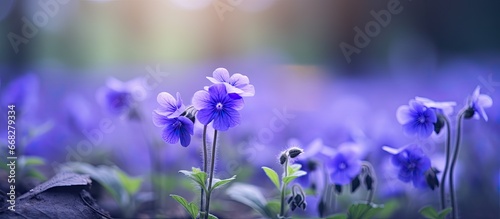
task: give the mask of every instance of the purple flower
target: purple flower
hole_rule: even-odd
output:
[[[213,77],[207,77],[208,80],[215,84],[224,84],[226,87],[227,93],[235,93],[243,97],[254,96],[255,92],[254,86],[250,84],[249,78],[247,76],[237,73],[230,76],[228,71],[224,68],[217,68],[213,73]]]
[[[194,133],[194,121],[187,117],[183,115],[185,107],[182,103],[183,103],[181,97],[179,93],[177,93],[177,99],[173,98],[171,94],[165,92],[161,92],[157,97],[157,100],[160,105],[158,109],[153,111],[153,123],[158,127],[162,127],[162,137],[165,142],[172,144],[174,144],[180,141],[181,145],[185,147],[189,145],[191,141],[191,137]]]
[[[1,99],[2,106],[6,106],[12,104],[16,106],[16,110],[18,114],[22,114],[26,112],[30,112],[36,111],[36,107],[38,104],[38,100],[39,86],[40,88],[38,75],[32,74],[27,74],[17,78],[8,84],[3,92]]]
[[[414,100],[410,100],[409,105],[404,105],[399,107],[396,114],[398,122],[403,125],[403,129],[406,134],[412,136],[416,135],[421,138],[426,138],[430,136],[434,130],[434,125],[437,121],[437,116],[434,110],[427,108],[422,102]]]
[[[127,82],[123,82],[118,80],[114,78],[109,78],[107,82],[105,87],[98,91],[97,96],[98,101],[110,112],[114,114],[123,114],[121,113],[129,112],[132,108],[134,98],[140,97],[144,98],[146,93],[144,89],[141,85],[141,79],[134,79]]]
[[[162,137],[165,142],[172,144],[174,144],[180,141],[182,146],[186,147],[190,144],[191,140],[191,135],[193,135],[193,131],[194,125],[192,121],[189,118],[182,116],[171,118],[161,115],[156,112],[153,112],[153,123],[158,127],[163,127],[162,133]]]
[[[469,106],[474,112],[474,113],[473,117],[476,119],[480,119],[481,116],[485,121],[488,121],[488,117],[484,109],[487,108],[491,107],[493,103],[492,98],[489,96],[484,94],[480,94],[480,86],[477,86],[472,95],[470,99]]]
[[[240,122],[240,115],[238,111],[243,108],[244,104],[242,97],[236,94],[229,94],[226,89],[226,86],[222,84],[215,84],[209,87],[208,91],[202,90],[195,93],[192,101],[194,106],[198,110],[197,117],[198,121],[203,124],[206,125],[213,121],[213,128],[220,131],[225,131],[232,127],[237,126]]]
[[[437,110],[438,112],[443,114],[449,116],[453,113],[454,110],[453,107],[456,106],[456,102],[449,101],[445,102],[436,102],[430,99],[422,97],[415,97],[415,100],[422,103],[425,106],[429,108]]]
[[[393,154],[392,160],[392,164],[399,168],[398,175],[398,179],[406,183],[412,182],[415,187],[421,188],[426,187],[425,172],[431,168],[431,163],[430,159],[426,156],[421,148],[413,144],[400,150],[395,150],[388,148],[383,149],[392,154]]]
[[[344,150],[338,152],[333,158],[333,159],[326,163],[330,172],[330,176],[334,184],[341,185],[345,185],[351,183],[352,179],[353,179],[360,173],[361,169],[361,162],[353,151],[349,150]]]
[[[184,106],[179,92],[178,91],[175,98],[170,94],[166,92],[160,92],[157,97],[157,101],[160,105],[160,107],[156,110],[154,111],[159,114],[172,118],[180,116],[185,110],[187,108]]]

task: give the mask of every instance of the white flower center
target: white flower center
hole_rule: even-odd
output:
[[[342,162],[342,163],[339,164],[339,169],[344,170],[342,169],[346,169],[347,165],[346,164]]]
[[[426,119],[425,120],[425,116],[421,115],[420,117],[419,115],[418,121],[421,123],[425,123]]]
[[[216,108],[219,110],[221,110],[223,108],[223,104],[219,102],[219,103],[216,104]]]

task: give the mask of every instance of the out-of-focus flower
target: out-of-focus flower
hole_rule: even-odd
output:
[[[21,114],[31,110],[34,110],[38,103],[39,83],[39,79],[36,75],[32,74],[28,74],[17,78],[8,84],[3,93],[1,102],[3,106],[11,105],[12,104],[16,106],[16,110],[17,114]]]
[[[244,102],[241,96],[235,94],[233,95],[228,93],[225,85],[221,84],[215,84],[209,87],[208,91],[202,90],[195,93],[192,102],[194,106],[198,111],[196,118],[203,124],[206,125],[213,121],[213,128],[220,131],[225,131],[232,127],[240,124],[240,115],[238,111],[242,109],[244,105]]]
[[[165,142],[172,144],[174,144],[180,141],[182,146],[186,147],[190,144],[191,140],[191,135],[193,135],[194,124],[190,119],[184,116],[175,117],[173,118],[169,118],[166,116],[158,114],[156,111],[153,111],[153,123],[158,127],[162,127],[163,129],[162,137]]]
[[[420,188],[427,186],[425,174],[431,167],[431,162],[420,147],[414,144],[413,144],[399,150],[387,147],[382,148],[386,151],[393,154],[392,159],[392,164],[398,168],[398,179],[406,183],[412,182],[415,187]]]
[[[71,130],[75,132],[75,133],[79,133],[83,130],[87,130],[91,125],[93,120],[92,109],[88,102],[81,96],[77,94],[69,94],[64,98],[63,105],[63,114],[64,118]]]
[[[135,98],[145,98],[146,94],[145,90],[142,85],[141,82],[142,79],[133,79],[129,81],[125,82],[120,81],[114,78],[109,78],[106,83],[106,86],[98,91],[97,96],[98,101],[110,112],[114,114],[120,114],[130,112],[132,109]]]
[[[248,77],[244,75],[237,73],[230,76],[228,71],[224,68],[217,68],[213,73],[213,77],[208,77],[206,78],[215,84],[224,84],[226,87],[227,93],[235,93],[243,97],[255,96],[255,90],[253,85],[251,85]]]
[[[186,108],[183,104],[183,102],[179,93],[177,91],[176,98],[175,98],[170,94],[166,92],[160,92],[157,97],[157,101],[160,105],[160,106],[155,112],[162,115],[172,118],[180,116],[185,110]]]
[[[332,182],[337,185],[345,185],[351,183],[352,179],[353,179],[360,173],[361,169],[361,161],[358,157],[356,153],[350,150],[344,150],[338,152],[327,164]]]
[[[422,102],[414,100],[410,100],[409,105],[404,105],[399,107],[396,114],[398,122],[403,125],[403,129],[406,134],[412,136],[417,136],[421,138],[426,138],[430,136],[434,130],[434,125],[437,121],[437,117],[435,111],[428,108]]]
[[[427,98],[421,97],[415,97],[415,100],[422,103],[422,104],[428,108],[434,109],[438,111],[438,113],[441,113],[445,115],[449,116],[453,113],[454,109],[452,109],[456,106],[456,102],[451,101],[441,102],[437,102]]]
[[[477,86],[469,100],[469,109],[473,112],[471,116],[476,119],[480,119],[481,116],[485,121],[488,121],[488,117],[484,109],[492,106],[493,102],[492,98],[489,96],[484,94],[480,94],[480,86]]]

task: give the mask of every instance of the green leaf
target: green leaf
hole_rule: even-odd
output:
[[[136,194],[140,187],[142,183],[142,179],[139,177],[131,177],[119,169],[115,169],[116,172],[121,183],[127,192],[131,195],[132,195]]]
[[[302,166],[301,164],[291,164],[293,165],[289,165],[287,171],[288,169],[288,173],[286,174],[291,175],[292,175],[296,172],[300,170]]]
[[[37,170],[33,169],[28,171],[27,176],[29,176],[39,180],[45,181],[47,180],[45,176],[42,172],[41,172]]]
[[[431,206],[425,206],[419,210],[419,213],[423,216],[429,219],[439,219],[439,215],[437,211]]]
[[[383,206],[371,204],[361,203],[357,204],[354,204],[349,207],[348,214],[347,212],[348,219],[371,219],[383,209]]]
[[[326,217],[326,219],[347,219],[347,215],[345,214],[336,214]]]
[[[226,184],[236,179],[236,175],[233,176],[233,177],[226,179],[218,179],[214,178],[213,180],[215,183],[211,189],[210,191],[212,191],[217,188]]]
[[[178,172],[182,173],[187,176],[195,182],[203,189],[206,191],[207,191],[206,183],[207,175],[206,173],[201,171],[199,168],[194,168],[193,166],[192,171],[182,170]]]
[[[396,200],[395,198],[384,203],[384,208],[379,212],[377,216],[380,218],[392,218],[393,214],[401,207],[401,205],[400,201]]]
[[[277,173],[272,169],[267,167],[262,167],[262,168],[265,172],[268,177],[276,187],[279,191],[280,190],[280,186],[279,177]]]
[[[132,201],[130,196],[122,183],[119,178],[116,170],[117,168],[106,166],[102,166],[96,167],[86,163],[74,162],[70,162],[72,163],[67,163],[61,167],[61,171],[68,171],[85,174],[89,175],[93,180],[95,180],[104,187],[107,192],[110,193],[114,200],[118,203],[120,207],[124,210],[132,206]]]
[[[185,198],[184,198],[180,196],[171,194],[170,196],[185,208],[186,211],[191,215],[192,219],[196,219],[198,215],[199,211],[199,210],[196,204],[192,203],[188,203]]]
[[[452,211],[452,208],[447,208],[443,210],[438,213],[439,219],[445,219],[448,214]]]
[[[31,166],[37,166],[45,164],[45,162],[43,158],[35,157],[23,156],[19,158],[18,163],[18,168],[26,167]]]
[[[280,210],[281,203],[278,201],[269,201],[266,205],[266,209],[267,209],[275,215],[278,215],[279,214]]]
[[[215,215],[211,214],[210,213],[208,218],[211,219],[218,219]]]
[[[307,175],[307,172],[299,170],[299,171],[294,172],[293,174],[289,175],[288,176],[283,178],[283,182],[286,184],[288,184],[297,178],[301,176]]]
[[[267,202],[264,196],[258,187],[248,184],[235,182],[226,190],[226,194],[234,200],[248,206],[258,212],[262,217],[269,218],[273,218],[271,219],[277,218],[277,214],[270,211],[267,207]]]

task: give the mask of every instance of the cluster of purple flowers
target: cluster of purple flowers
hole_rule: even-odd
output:
[[[171,94],[164,92],[160,93],[157,98],[157,102],[161,105],[159,108],[153,111],[153,123],[157,126],[163,128],[163,132],[162,137],[165,142],[174,144],[180,141],[181,145],[185,147],[189,145],[193,134],[194,124],[197,121],[204,125],[212,124],[213,129],[220,131],[225,131],[240,124],[240,116],[239,112],[244,106],[244,102],[243,97],[253,96],[255,93],[254,86],[250,84],[249,78],[241,74],[235,74],[230,76],[228,71],[223,68],[218,68],[213,73],[213,77],[207,77],[213,84],[195,93],[192,99],[192,106],[185,107],[179,93],[178,92],[175,99]]]
[[[416,137],[421,140],[429,137],[434,133],[438,134],[443,127],[450,123],[444,124],[453,113],[456,103],[451,101],[443,102],[438,102],[422,97],[417,97],[409,101],[409,105],[400,106],[397,110],[396,116],[399,123],[402,125],[404,133],[409,136]],[[402,182],[413,182],[414,187],[425,187],[426,184],[425,173],[431,169],[431,162],[429,158],[424,152],[420,146],[416,144],[412,144],[399,150],[384,146],[384,150],[393,154],[392,163],[399,168],[398,177]],[[488,95],[480,94],[480,87],[478,86],[470,97],[464,111],[465,118],[483,118],[486,122],[488,119],[484,109],[492,106],[492,99]]]

